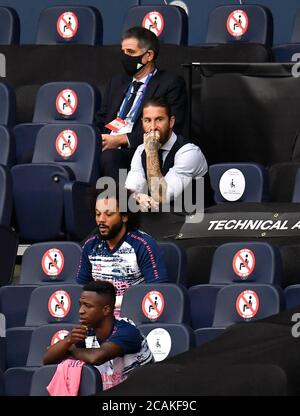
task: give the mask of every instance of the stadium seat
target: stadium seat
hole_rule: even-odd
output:
[[[71,284],[75,282],[75,277],[78,271],[81,255],[81,248],[79,244],[74,242],[48,242],[46,243],[39,243],[31,245],[25,252],[23,256],[20,280],[20,284],[27,285],[39,285],[60,284],[64,283]],[[1,300],[1,289],[0,291],[0,302]]]
[[[217,296],[213,327],[226,327],[235,323],[242,322],[248,322],[264,318],[280,312],[282,300],[278,289],[270,285],[258,284],[233,284],[222,287]]]
[[[9,226],[11,222],[12,211],[13,205],[13,197],[12,190],[13,192],[12,177],[9,168],[4,166],[0,165],[0,225],[4,225]]]
[[[19,17],[17,13],[13,8],[9,7],[0,7],[0,44],[5,45],[18,44],[20,40],[20,24]]]
[[[292,201],[295,185],[295,180],[297,172],[300,167],[300,163],[296,161],[300,154],[300,140],[296,136],[292,157],[296,160],[294,161],[278,163],[271,165],[268,170],[270,187],[270,196],[272,202],[279,202],[281,203],[286,202],[290,203]]]
[[[266,7],[258,5],[221,5],[212,10],[209,15],[208,28],[206,42],[209,43],[228,43],[233,42],[258,43],[270,46],[272,45],[273,37],[273,18],[270,10]]]
[[[4,314],[6,319],[6,328],[24,326],[29,302],[32,291],[38,286],[34,285],[19,285],[12,285],[4,286],[0,288],[0,313]]]
[[[0,396],[4,396],[5,394],[5,389],[4,374],[1,370],[0,373]]]
[[[294,186],[294,188],[292,202],[299,203],[300,201],[300,169],[298,169],[295,179]]]
[[[223,333],[225,329],[223,328],[200,328],[194,331],[195,335],[196,342],[196,346],[199,346],[208,342],[211,341],[219,336]]]
[[[124,20],[123,31],[124,32],[130,28],[136,26],[142,26],[154,32],[159,39],[160,43],[174,44],[179,45],[186,45],[188,38],[188,17],[185,11],[180,7],[169,5],[142,5],[138,6],[134,6],[129,9]]]
[[[39,131],[45,124],[43,123],[25,123],[16,125],[13,129],[13,133],[15,138],[16,150],[16,164],[31,163],[35,144],[37,135]]]
[[[214,315],[217,295],[219,291],[223,286],[221,285],[200,284],[190,287],[188,291],[189,295],[191,311],[191,325],[193,329],[208,327],[212,326]]]
[[[89,365],[85,365],[82,367],[82,371],[79,389],[78,396],[89,396],[94,395],[102,391],[102,383],[101,376],[99,372],[95,367]],[[57,368],[57,365],[47,365],[35,370],[32,380],[30,396],[50,396],[46,388],[50,382]]]
[[[255,283],[275,285],[280,285],[282,268],[280,252],[278,247],[266,242],[233,242],[220,245],[216,250],[213,256],[212,265],[209,281],[210,284],[218,284],[244,283],[246,281],[252,284]]]
[[[195,346],[195,338],[194,333],[190,327],[182,324],[163,324],[156,322],[158,323],[140,325],[139,328],[143,334],[147,339],[148,344],[156,362],[159,362],[184,352],[188,351]]]
[[[12,282],[14,271],[15,265],[18,246],[18,236],[16,232],[10,228],[6,226],[0,226],[0,248],[1,246],[0,255],[1,272],[0,275],[0,286],[8,285]]]
[[[6,334],[6,368],[19,367],[26,366],[32,335],[34,327],[27,327],[21,326],[7,329]]]
[[[0,116],[0,125],[4,125],[8,127],[12,127],[15,123],[16,111],[16,99],[14,91],[11,86],[4,84],[2,81],[0,84],[0,103],[1,107]],[[1,16],[1,11],[0,14]]]
[[[6,365],[6,348],[5,329],[6,331],[4,324],[5,326],[5,319],[3,320],[1,316],[0,319],[0,375],[2,371],[5,371]],[[1,390],[1,376],[0,378],[0,392]],[[1,392],[0,394],[1,396]]]
[[[0,165],[2,165],[6,166],[10,168],[15,162],[15,142],[12,137],[9,130],[4,126],[0,125]]]
[[[102,44],[103,30],[102,16],[97,8],[88,6],[53,6],[45,9],[41,12],[38,25],[38,29],[36,41],[37,44],[57,45],[64,44],[84,44],[89,45]]]
[[[186,285],[187,263],[187,257],[184,248],[172,242],[159,242],[158,245],[162,253],[166,266],[169,279],[173,283],[179,284]]]
[[[259,202],[268,200],[268,181],[267,174],[264,167],[256,163],[226,163],[222,164],[217,164],[209,166],[209,175],[212,188],[214,192],[214,199],[217,204],[224,203],[231,203],[236,201],[241,202]]]
[[[188,295],[187,291],[184,287],[180,287],[175,284],[162,284],[140,284],[131,286],[125,291],[121,308],[121,317],[125,317],[130,319],[137,325],[154,322],[165,323],[190,323],[190,312]]]
[[[34,369],[24,367],[22,368],[10,368],[6,370],[4,374],[5,388],[5,396],[29,396],[30,392],[31,384],[32,377],[34,373]]]
[[[73,284],[75,285],[60,285],[42,286],[38,287],[32,292],[29,303],[25,324],[25,326],[37,326],[55,323],[79,323],[79,306],[78,302],[82,289],[80,285]]]
[[[300,43],[295,43],[293,44],[285,44],[277,45],[272,48],[272,52],[273,56],[275,62],[287,63],[288,62],[296,62],[299,60],[300,54]],[[297,64],[296,72],[299,73],[299,67]]]
[[[294,284],[296,285],[293,285],[286,287],[284,291],[286,306],[287,309],[293,308],[294,307],[300,305],[300,285],[298,284]]]

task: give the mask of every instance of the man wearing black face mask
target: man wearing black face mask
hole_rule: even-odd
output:
[[[182,78],[173,73],[157,69],[155,63],[159,50],[159,41],[154,33],[142,27],[134,27],[125,32],[122,39],[122,64],[127,75],[117,76],[110,81],[103,100],[101,110],[96,114],[95,121],[102,134],[101,176],[110,176],[118,180],[119,168],[129,169],[132,157],[137,147],[143,143],[143,132],[141,117],[143,103],[147,100],[154,97],[165,97],[168,101],[176,118],[174,130],[177,134],[181,133],[184,125],[187,102],[186,86]]]

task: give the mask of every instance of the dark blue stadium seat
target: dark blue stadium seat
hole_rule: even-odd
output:
[[[196,342],[196,346],[199,346],[212,340],[216,338],[221,335],[224,331],[226,329],[222,328],[215,328],[211,327],[213,328],[200,328],[194,331],[195,335]]]
[[[300,9],[298,9],[295,13],[293,27],[290,43],[299,43],[300,41]]]
[[[42,286],[38,287],[32,292],[29,303],[25,326],[36,326],[45,325],[51,323],[79,323],[79,309],[78,302],[82,289],[80,285],[60,285]]]
[[[156,362],[162,361],[181,353],[188,351],[195,346],[195,338],[193,330],[188,326],[181,324],[164,324],[157,322],[158,323],[140,325],[139,328],[147,339],[149,347],[153,355]]]
[[[5,394],[5,387],[4,374],[1,370],[0,375],[0,396],[4,396]]]
[[[15,162],[15,142],[11,136],[10,131],[4,126],[0,125],[0,165],[2,165],[6,166],[10,168]]]
[[[38,243],[30,246],[25,252],[23,256],[20,280],[20,284],[27,285],[39,285],[60,284],[64,283],[71,284],[75,282],[75,277],[78,271],[81,255],[81,247],[78,243],[72,242],[48,242],[46,243]],[[1,289],[0,291],[0,303],[1,301]]]
[[[228,43],[233,42],[258,43],[270,46],[272,45],[273,37],[273,18],[270,10],[264,6],[256,5],[221,5],[212,10],[209,15],[208,28],[206,42],[209,43]]]
[[[27,285],[14,285],[4,286],[0,288],[0,313],[4,313],[6,320],[6,326],[7,328],[23,326],[25,322],[29,301],[32,291],[38,286],[29,284]]]
[[[6,345],[5,330],[6,332],[5,325],[5,319],[4,317],[0,317],[0,362],[0,375],[2,371],[5,371],[6,365]],[[1,390],[1,376],[0,378],[0,392]],[[1,392],[0,394],[1,396]]]
[[[21,368],[10,368],[6,370],[4,374],[5,388],[5,396],[29,396],[30,392],[32,378],[34,373],[35,369],[25,367]]]
[[[32,335],[34,327],[25,327],[21,326],[7,329],[6,334],[6,368],[21,367],[26,366]]]
[[[46,123],[24,123],[22,124],[16,125],[13,129],[15,139],[16,149],[16,163],[18,164],[31,163],[35,144],[37,135],[39,131]]]
[[[268,179],[266,171],[264,167],[256,163],[224,163],[209,166],[209,175],[212,188],[214,192],[214,199],[217,204],[228,202],[259,202],[268,200]]]
[[[246,283],[244,282],[276,285],[280,285],[282,268],[280,251],[278,247],[266,242],[250,242],[238,242],[226,243],[219,246],[214,253],[209,281],[210,284],[217,284]]]
[[[0,44],[5,45],[18,44],[20,40],[20,24],[19,17],[17,13],[13,8],[9,7],[0,7]]]
[[[165,262],[168,274],[169,280],[173,283],[181,284],[185,286],[186,285],[187,263],[187,256],[184,248],[172,242],[159,242],[158,244]]]
[[[299,60],[300,56],[300,43],[295,43],[293,44],[285,44],[277,45],[272,48],[272,52],[274,59],[275,62],[296,62]],[[296,70],[296,72],[299,73],[299,68],[297,65]]]
[[[0,165],[0,225],[5,225],[9,226],[11,222],[12,211],[13,205],[13,192],[12,194],[13,189],[11,172],[10,172],[8,167]]]
[[[292,202],[299,203],[300,201],[300,170],[299,168],[295,177],[294,188],[293,194],[292,201]]]
[[[16,110],[16,99],[14,91],[11,86],[4,84],[2,81],[0,84],[0,104],[1,108],[0,113],[0,125],[4,125],[10,127],[11,127],[15,124]]]
[[[78,396],[89,396],[94,395],[102,391],[102,383],[101,376],[99,372],[95,367],[88,365],[84,365],[82,369],[80,384],[79,389]],[[57,365],[47,365],[35,370],[32,380],[30,396],[50,396],[46,388],[50,382],[57,368]]]
[[[41,12],[38,25],[38,29],[36,41],[37,44],[84,44],[89,45],[102,44],[103,28],[102,17],[99,10],[96,8],[88,6],[53,6],[45,9]]]
[[[281,298],[280,294],[276,288],[270,285],[258,284],[233,284],[222,287],[217,295],[213,327],[226,327],[232,324],[240,322],[248,322],[264,318],[280,312],[281,304]]]
[[[300,285],[298,284],[294,284],[296,285],[292,285],[285,288],[284,292],[286,304],[286,308],[289,309],[294,307],[300,305]]]
[[[124,20],[123,31],[124,32],[130,28],[136,26],[142,26],[153,31],[158,36],[161,43],[164,43],[180,45],[186,45],[188,38],[188,18],[183,8],[170,5],[141,5],[139,6],[135,6],[129,9]]]
[[[190,287],[188,291],[189,295],[191,311],[191,325],[193,329],[208,327],[212,326],[214,315],[217,295],[219,291],[223,286],[219,285],[200,284],[195,286]]]
[[[2,286],[10,284],[13,278],[17,252],[18,246],[18,236],[16,232],[10,228],[6,226],[0,226],[0,248],[1,246],[0,254],[0,263],[1,267],[0,280],[0,286]]]
[[[186,289],[175,284],[144,284],[134,285],[128,288],[125,292],[121,308],[121,315],[130,319],[137,325],[154,322],[165,323],[183,323],[190,324],[190,312],[188,294]]]

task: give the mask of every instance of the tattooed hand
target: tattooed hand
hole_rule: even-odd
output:
[[[153,131],[153,130],[149,132],[144,134],[144,145],[146,154],[150,153],[151,152],[158,152],[161,146],[161,145],[160,141],[159,143],[160,135],[159,131]]]

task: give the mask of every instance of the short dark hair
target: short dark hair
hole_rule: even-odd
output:
[[[130,210],[129,203],[129,199],[132,194],[132,192],[128,190],[126,190],[122,192],[124,192],[126,197],[126,205],[127,209],[121,209],[120,210],[120,214],[125,214],[128,216],[128,220],[126,224],[127,230],[130,231],[135,229],[139,227],[140,225],[140,212],[133,212]],[[116,192],[112,191],[108,191],[108,189],[104,189],[98,190],[98,194],[96,200],[101,199],[108,198],[115,199],[118,205],[119,208],[120,206],[120,198],[119,185],[117,184],[116,188]],[[103,195],[102,197],[102,193],[104,193]],[[124,206],[124,204],[120,207]]]
[[[143,110],[148,107],[152,106],[157,107],[161,107],[165,109],[167,114],[169,118],[173,115],[171,107],[169,103],[165,97],[155,97],[147,100],[145,102],[143,106]]]
[[[142,49],[149,50],[153,50],[154,54],[154,59],[156,59],[158,55],[160,46],[159,41],[156,35],[151,31],[145,28],[138,26],[131,28],[124,32],[122,36],[122,41],[129,38],[133,38],[137,39],[139,43],[139,47]]]
[[[83,291],[95,292],[99,295],[103,295],[108,297],[110,301],[111,305],[115,306],[116,294],[116,290],[113,284],[107,281],[92,281],[83,286]]]

